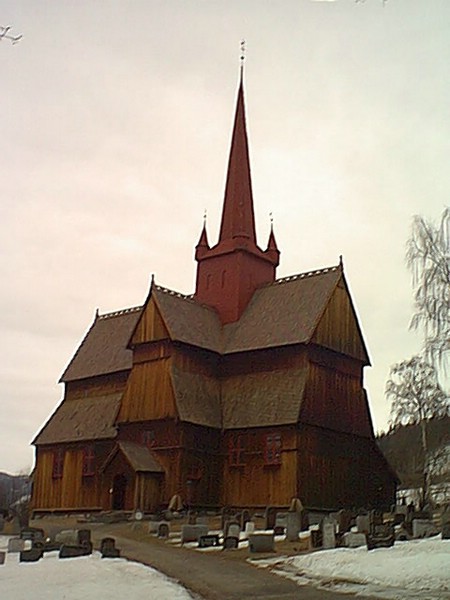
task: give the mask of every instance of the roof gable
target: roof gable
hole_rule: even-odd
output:
[[[317,325],[311,340],[317,344],[359,360],[364,364],[369,365],[370,361],[356,314],[344,275],[343,274],[334,290]]]
[[[141,306],[97,316],[60,379],[61,383],[131,369],[132,363],[132,352],[127,349],[127,343],[141,312]]]
[[[165,471],[154,454],[150,449],[145,446],[136,444],[137,443],[126,441],[120,441],[115,447],[107,458],[102,467],[102,472],[107,467],[119,452],[122,453],[128,463],[134,472],[164,473]]]
[[[99,439],[110,439],[116,437],[115,420],[120,406],[121,394],[117,393],[103,396],[93,396],[72,400],[66,400],[62,402],[35,438],[33,444],[38,445]]]

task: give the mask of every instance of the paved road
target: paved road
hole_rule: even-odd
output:
[[[207,552],[203,553],[172,546],[160,540],[138,541],[120,536],[118,529],[113,526],[103,526],[92,532],[95,544],[104,536],[110,535],[115,538],[122,552],[123,557],[148,565],[176,580],[203,600],[249,600],[254,599],[267,600],[345,600],[349,596],[321,590],[308,586],[300,586],[289,580],[273,574],[268,570],[255,567],[242,560],[234,560],[230,554],[223,552]]]

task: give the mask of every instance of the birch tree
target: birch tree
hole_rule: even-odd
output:
[[[427,466],[429,462],[429,450],[427,434],[428,419],[441,417],[449,414],[450,409],[449,400],[439,384],[435,368],[420,356],[413,357],[392,366],[390,372],[390,376],[386,385],[386,396],[392,401],[390,422],[393,427],[411,424],[419,424],[421,433],[421,444],[423,456],[422,468],[423,478],[421,500],[421,509],[428,501],[429,475]]]

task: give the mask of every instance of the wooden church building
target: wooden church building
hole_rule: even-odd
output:
[[[341,264],[279,279],[275,275],[280,255],[272,228],[266,249],[259,248],[256,238],[242,76],[241,72],[227,174],[219,238],[215,245],[209,245],[205,226],[194,251],[197,268],[195,293],[187,296],[153,283],[143,306],[97,316],[61,378],[64,388],[64,399],[35,438],[36,456],[32,509],[36,513],[55,511],[137,510],[154,511],[167,505],[172,496],[179,493],[186,505],[194,507],[241,507],[288,506],[293,498],[300,498],[305,507],[328,509],[389,506],[395,498],[396,477],[376,445],[362,371],[370,362]]]

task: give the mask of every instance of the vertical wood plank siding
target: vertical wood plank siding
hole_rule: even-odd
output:
[[[160,360],[136,364],[133,369],[129,378],[127,388],[123,398],[117,422],[144,421],[177,416],[176,408],[170,373],[170,358],[165,358]]]
[[[169,335],[162,318],[153,298],[151,298],[146,307],[141,317],[137,327],[132,337],[131,346],[147,342],[169,338]]]
[[[316,344],[324,346],[338,352],[358,359],[365,363],[368,359],[363,344],[358,324],[351,302],[350,297],[342,282],[336,289],[325,311],[316,330],[312,340]]]

